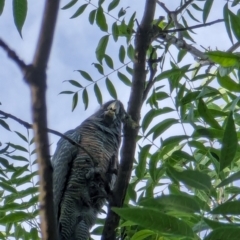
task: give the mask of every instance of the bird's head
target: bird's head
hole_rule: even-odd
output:
[[[109,124],[110,124],[116,121],[121,121],[123,118],[125,114],[125,111],[123,105],[120,101],[116,100],[112,100],[104,104],[101,109],[103,114],[104,121]]]

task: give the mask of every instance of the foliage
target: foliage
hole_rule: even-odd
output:
[[[240,69],[239,68],[240,56],[234,47],[231,51],[210,49],[203,52],[204,59],[198,58],[196,63],[190,54],[189,48],[178,47],[177,52],[172,42],[157,39],[152,43],[148,58],[153,51],[155,59],[161,59],[151,92],[146,101],[147,110],[142,115],[141,127],[138,140],[139,145],[131,181],[129,185],[124,208],[113,210],[121,216],[121,225],[118,229],[118,235],[130,239],[157,239],[161,240],[190,239],[239,239],[240,213],[239,199],[240,189],[235,182],[240,179],[240,150],[238,142],[240,121],[239,116]],[[126,8],[125,0],[99,0],[97,5],[89,1],[83,2],[71,0],[61,9],[67,10],[79,3],[78,9],[70,18],[80,17],[86,9],[91,8],[88,19],[91,25],[96,24],[103,33],[95,49],[96,61],[93,66],[100,76],[96,81],[89,72],[84,71],[83,66],[77,71],[80,75],[80,80],[67,80],[67,84],[71,85],[72,90],[60,92],[72,96],[72,111],[75,109],[81,97],[86,109],[93,99],[89,97],[89,89],[93,88],[97,102],[101,104],[103,88],[99,87],[99,81],[105,81],[105,88],[114,99],[120,98],[121,94],[119,87],[122,83],[131,88],[132,64],[134,57],[134,45],[133,41],[136,31],[135,12]],[[1,151],[1,187],[4,191],[1,195],[1,213],[0,223],[6,230],[0,234],[13,235],[13,227],[18,237],[36,234],[37,226],[33,219],[36,215],[36,182],[33,182],[37,173],[31,170],[34,163],[23,155],[14,155],[18,152],[25,152],[31,155],[30,151],[22,146],[17,146],[12,143]],[[198,43],[198,36],[188,27],[197,22],[207,23],[210,16],[214,15],[213,0],[199,1],[190,3],[179,19],[179,26],[188,29],[182,32],[182,39],[191,44]],[[223,15],[226,31],[220,34],[227,34],[232,44],[236,47],[240,38],[240,18],[236,10],[239,6],[240,1],[236,0],[223,6]],[[15,6],[14,17],[16,26],[20,34],[24,19],[24,13],[18,14]],[[166,23],[156,25],[158,31],[173,30],[174,25]],[[92,234],[101,235],[103,220],[99,218],[98,227],[93,229]],[[109,42],[114,42],[118,53],[118,59],[109,50]],[[16,133],[30,148],[32,143],[27,136]],[[11,164],[12,159],[28,163],[20,167]],[[25,197],[30,198],[30,205],[19,205],[18,198],[24,202]],[[16,190],[24,184],[33,184],[26,190]],[[24,221],[32,226],[30,233],[25,228]],[[3,128],[9,128],[5,120],[0,121]],[[0,1],[0,13],[5,1]],[[183,6],[186,1],[179,1],[179,6]],[[174,32],[171,36],[178,36],[179,32]],[[125,44],[118,39],[125,39]],[[13,216],[15,223],[10,223]],[[121,65],[116,67],[118,61]],[[147,76],[151,74],[150,68]],[[119,77],[112,80],[115,75]]]

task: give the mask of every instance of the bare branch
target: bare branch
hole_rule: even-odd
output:
[[[27,68],[27,66],[24,62],[24,61],[21,60],[15,52],[11,49],[10,48],[1,38],[0,41],[0,46],[5,50],[9,57],[11,59],[15,62],[22,72],[24,73]]]
[[[134,69],[133,75],[132,86],[127,113],[132,117],[133,121],[139,124],[140,118],[140,113],[142,105],[142,102],[146,79],[146,56],[147,50],[151,43],[152,38],[151,34],[152,26],[152,22],[154,18],[155,9],[156,5],[156,0],[145,0],[145,11],[140,25],[137,31],[135,41],[135,60],[133,69]],[[133,128],[125,123],[124,130],[124,136],[123,143],[121,151],[121,162],[117,180],[115,188],[113,191],[113,197],[114,198],[110,199],[109,208],[102,235],[102,240],[111,240],[115,239],[116,233],[116,229],[119,223],[119,216],[112,211],[111,212],[111,207],[122,207],[131,175],[133,165],[134,157],[136,146],[136,141],[138,133],[139,128]]]
[[[170,15],[173,21],[176,28],[173,30],[175,30],[177,31],[178,32],[178,37],[179,39],[183,39],[183,35],[182,35],[181,31],[179,31],[176,30],[176,29],[182,28],[181,27],[181,26],[178,21],[177,18],[177,14],[174,13],[176,12],[172,12]],[[166,29],[165,31],[167,31]]]
[[[206,55],[202,52],[196,48],[191,45],[186,43],[184,40],[180,40],[177,38],[171,35],[167,34],[163,34],[158,37],[159,38],[163,40],[168,43],[175,45],[178,49],[184,49],[186,50],[194,56],[199,61],[203,61],[205,65],[205,62],[208,62],[208,64],[212,63]]]
[[[146,87],[143,94],[143,101],[142,99],[143,103],[145,101],[150,90],[155,82],[154,77],[157,71],[157,65],[156,63],[160,62],[162,59],[162,57],[160,57],[156,59],[152,59],[153,53],[154,50],[153,50],[148,61],[148,63],[150,74],[147,86]],[[156,66],[153,65],[155,64]]]
[[[59,4],[59,0],[46,0],[45,2],[44,13],[39,36],[38,42],[34,56],[33,63],[27,70],[25,77],[26,81],[29,85],[31,93],[31,99],[33,122],[34,135],[35,139],[39,169],[40,183],[40,193],[39,197],[40,207],[41,231],[43,240],[50,240],[57,239],[56,222],[54,211],[53,203],[52,180],[52,169],[50,161],[49,142],[47,132],[43,130],[47,128],[47,120],[46,97],[46,70],[51,48],[53,39]]]
[[[223,22],[225,21],[223,19],[219,19],[208,23],[200,24],[197,25],[184,28],[171,29],[167,30],[163,30],[160,32],[167,33],[176,32],[189,30],[192,29],[200,28],[202,27],[209,26],[216,23]]]
[[[55,135],[63,138],[70,142],[71,144],[76,146],[80,148],[87,153],[95,165],[95,166],[99,164],[98,163],[92,156],[88,150],[86,149],[81,145],[75,141],[64,134],[61,133],[57,131],[52,129],[46,128],[45,131],[51,133]],[[13,115],[0,110],[0,114],[6,117],[6,118],[10,118],[16,121],[20,124],[27,128],[28,129],[33,129],[33,125],[27,122],[20,119]]]
[[[237,42],[226,51],[228,52],[232,52],[236,50],[236,49],[240,47],[240,42]]]
[[[177,14],[181,13],[184,9],[188,7],[188,5],[192,3],[194,0],[190,0],[186,2],[184,2],[186,3],[182,5],[179,9],[175,11],[175,14]]]
[[[165,4],[159,1],[157,1],[158,5],[160,5],[167,14],[170,14],[171,11],[165,6]]]

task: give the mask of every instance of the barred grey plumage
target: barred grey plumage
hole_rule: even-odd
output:
[[[113,189],[116,178],[116,174],[118,167],[118,150],[120,145],[121,125],[121,121],[124,116],[124,109],[121,101],[109,101],[102,106],[101,109],[87,119],[78,127],[65,133],[70,138],[79,143],[83,148],[74,145],[64,139],[59,140],[55,153],[52,159],[53,171],[53,184],[54,204],[59,236],[59,240],[87,240],[89,236],[89,229],[94,225],[97,215],[101,209],[110,191]]]

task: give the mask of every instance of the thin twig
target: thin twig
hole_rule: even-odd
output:
[[[227,51],[228,52],[232,52],[236,50],[236,49],[240,47],[240,42],[236,42],[235,44],[230,47]]]
[[[57,131],[52,129],[46,128],[45,130],[50,133],[54,134],[55,135],[63,138],[70,142],[71,144],[76,146],[78,147],[87,153],[91,159],[94,163],[95,165],[99,164],[97,162],[92,156],[87,149],[86,149],[81,145],[72,139],[65,135]],[[29,129],[33,129],[33,125],[27,122],[20,119],[13,115],[0,110],[0,114],[6,117],[6,118],[10,118],[16,121],[20,124],[24,126],[25,128]]]
[[[165,6],[165,4],[159,1],[157,1],[158,5],[160,5],[167,14],[170,14],[171,11]]]
[[[9,58],[13,60],[21,70],[22,72],[26,72],[24,71],[26,70],[28,66],[24,63],[24,61],[19,58],[15,51],[13,51],[1,38],[0,40],[0,45],[6,52],[8,54]]]
[[[182,5],[179,9],[174,12],[176,14],[177,14],[181,13],[184,9],[188,7],[188,5],[192,3],[194,0],[190,0],[186,2],[184,2],[186,3]]]
[[[150,55],[150,57],[148,61],[148,63],[150,74],[147,86],[146,87],[143,94],[143,101],[142,99],[143,103],[146,99],[149,92],[156,80],[156,78],[154,79],[155,76],[157,71],[157,64],[156,63],[160,62],[162,59],[162,57],[156,58],[158,59],[153,59],[153,54],[155,50],[156,49],[153,49]],[[156,64],[156,66],[153,67],[153,64]]]
[[[223,19],[219,19],[208,23],[200,24],[197,25],[184,28],[172,29],[167,30],[163,30],[160,32],[166,33],[170,33],[174,32],[185,31],[187,30],[199,28],[211,25],[216,23],[223,22],[225,21]]]

